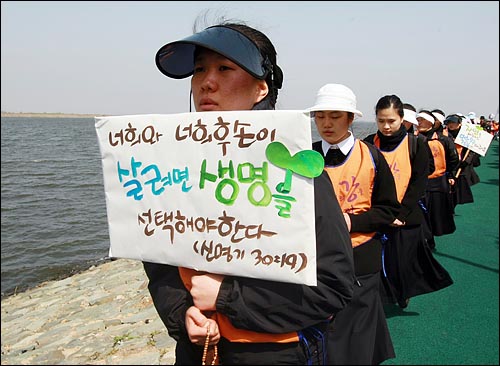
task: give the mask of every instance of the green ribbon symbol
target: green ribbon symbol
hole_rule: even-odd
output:
[[[271,142],[266,148],[266,157],[272,164],[286,170],[286,175],[285,182],[279,184],[278,190],[283,193],[289,193],[291,189],[291,183],[292,173],[309,178],[313,178],[319,176],[322,172],[324,168],[324,158],[319,152],[312,150],[303,150],[298,152],[292,156],[286,146],[279,142]]]

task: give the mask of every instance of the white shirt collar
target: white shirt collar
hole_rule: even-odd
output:
[[[325,157],[330,148],[339,148],[342,152],[344,155],[348,155],[354,145],[355,139],[351,131],[347,131],[349,132],[349,136],[345,139],[337,144],[333,145],[329,144],[329,143],[322,139],[322,149]]]

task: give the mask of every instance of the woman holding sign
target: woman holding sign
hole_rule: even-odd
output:
[[[316,225],[317,287],[258,279],[206,273],[169,265],[144,262],[144,267],[149,280],[149,289],[156,308],[170,334],[176,341],[176,364],[195,364],[216,362],[213,356],[211,361],[207,351],[217,351],[221,364],[325,364],[326,328],[337,312],[344,308],[352,297],[354,278],[353,260],[349,234],[328,176],[323,172],[314,182]],[[264,110],[274,109],[283,80],[283,74],[276,61],[276,52],[270,40],[260,31],[239,23],[223,23],[203,30],[179,41],[168,43],[157,52],[156,63],[160,71],[168,77],[179,79],[191,76],[191,88],[196,111]]]
[[[479,183],[480,180],[474,168],[480,165],[479,154],[476,153],[456,143],[455,144],[459,158],[459,164],[456,172],[454,172],[456,181],[452,191],[453,205],[461,204],[472,203],[474,202],[473,194],[471,188],[472,185]],[[444,122],[449,132],[450,137],[455,140],[459,133],[462,125],[462,118],[455,114],[447,116]]]

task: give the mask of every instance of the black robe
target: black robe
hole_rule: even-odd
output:
[[[395,227],[388,226],[382,230],[385,235],[383,258],[384,267],[381,273],[382,278],[381,295],[385,303],[398,303],[400,307],[405,308],[408,304],[408,299],[415,296],[428,293],[442,289],[452,284],[453,282],[448,272],[434,257],[424,232],[425,226],[424,210],[421,205],[421,199],[425,194],[427,184],[429,167],[429,155],[425,140],[409,135],[409,151],[411,170],[411,176],[405,193],[402,199],[402,207],[398,216],[401,222],[405,222],[405,226]],[[380,142],[380,151],[392,151],[398,146],[407,134],[402,130],[393,136],[388,137],[377,132]],[[366,139],[372,142],[375,135],[370,135]],[[416,148],[412,148],[414,143]]]

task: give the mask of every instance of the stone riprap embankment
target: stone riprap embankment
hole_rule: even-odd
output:
[[[4,298],[1,302],[1,365],[28,364],[82,364],[109,365],[113,364],[144,365],[173,365],[175,360],[175,342],[168,334],[153,305],[147,286],[147,279],[141,262],[127,259],[119,259],[92,267],[86,271],[61,280],[47,282],[35,288]]]

